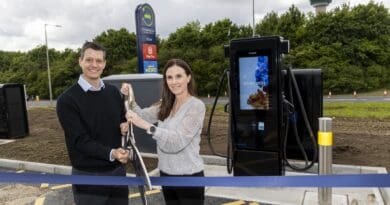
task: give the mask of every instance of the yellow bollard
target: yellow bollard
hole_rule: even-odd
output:
[[[318,142],[319,148],[319,175],[332,175],[332,150],[333,142],[332,123],[332,119],[327,117],[320,117],[319,120]],[[328,187],[318,187],[318,197],[319,205],[332,205],[332,189]]]
[[[41,101],[40,100],[39,96],[36,96],[36,100],[35,98],[36,102],[37,102]]]

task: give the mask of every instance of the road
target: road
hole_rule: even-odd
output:
[[[326,102],[390,102],[390,96],[363,96],[359,97],[347,96],[335,96],[333,97],[323,96],[323,101]],[[213,104],[215,100],[215,98],[213,97],[209,98],[205,97],[201,97],[201,100],[206,104]],[[218,104],[225,104],[228,102],[228,98],[226,97],[219,97],[218,100]]]
[[[359,96],[355,97],[351,96],[335,96],[333,97],[323,96],[323,101],[326,102],[390,102],[390,96]],[[28,108],[35,107],[42,107],[51,106],[51,104],[54,106],[56,105],[56,100],[53,100],[52,104],[49,100],[41,100],[39,101],[29,101],[27,102],[27,106]],[[214,97],[209,97],[211,98],[205,97],[200,97],[201,100],[207,105],[211,105],[214,103],[215,99]],[[219,97],[217,103],[220,104],[224,104],[228,103],[228,98],[226,97]]]
[[[324,96],[323,99],[324,102],[390,102],[390,96],[367,96],[355,97],[351,96],[351,97],[346,96],[342,96],[332,97]]]

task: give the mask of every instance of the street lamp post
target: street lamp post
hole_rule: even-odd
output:
[[[46,28],[47,26],[62,27],[61,25],[54,25],[48,24],[44,24],[45,34],[46,53],[47,62],[48,78],[49,93],[50,99],[50,103],[51,107],[53,105],[52,102],[52,93],[51,76],[50,70],[49,55],[48,43],[47,36],[47,30]]]
[[[252,0],[252,18],[253,30],[252,34],[254,35],[252,35],[254,38],[255,34],[255,14],[254,9],[255,11],[254,6],[254,0]]]

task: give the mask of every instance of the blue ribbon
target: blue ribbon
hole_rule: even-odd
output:
[[[168,186],[183,186],[192,187],[197,186],[220,187],[390,187],[390,174],[346,174],[344,175],[329,175],[293,176],[251,176],[229,177],[151,177],[151,181],[153,185]],[[25,183],[38,184],[42,183],[57,184],[71,184],[94,185],[131,185],[129,186],[143,185],[144,183],[141,177],[107,176],[68,175],[48,174],[22,173],[0,172],[0,183]]]

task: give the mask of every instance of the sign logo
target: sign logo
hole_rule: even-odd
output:
[[[157,60],[157,49],[155,44],[143,44],[143,56],[144,60]]]
[[[157,65],[157,61],[144,61],[143,72],[146,73],[157,73],[158,71]]]
[[[144,25],[149,27],[153,26],[154,18],[154,13],[152,9],[149,5],[145,4],[144,6],[143,4],[142,11],[142,21]]]

